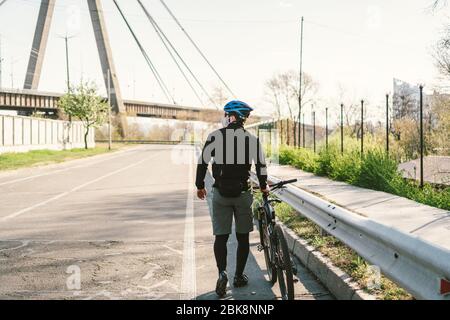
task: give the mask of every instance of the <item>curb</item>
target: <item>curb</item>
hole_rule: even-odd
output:
[[[312,272],[329,291],[339,300],[376,300],[375,296],[367,293],[346,273],[338,267],[334,266],[330,260],[321,253],[311,246],[304,240],[298,237],[294,232],[279,221],[276,222],[282,227],[285,234],[287,243],[290,250],[301,262],[308,270]]]

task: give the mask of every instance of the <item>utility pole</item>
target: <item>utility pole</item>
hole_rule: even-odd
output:
[[[302,16],[301,21],[301,31],[300,52],[300,64],[299,85],[299,109],[298,118],[299,124],[298,139],[298,145],[300,148],[301,144],[301,136],[300,131],[302,108],[302,86],[303,72],[302,68],[303,60],[303,31],[304,19]]]
[[[112,148],[112,138],[111,119],[111,77],[111,73],[109,69],[108,70],[108,89],[107,87],[108,93],[108,149],[111,150]]]
[[[389,94],[386,94],[386,151],[388,155],[389,153],[389,118]]]
[[[341,131],[340,129],[341,137],[341,154],[343,154],[344,150],[344,125],[343,114],[344,104],[341,104],[341,119],[340,123]]]
[[[66,63],[66,78],[67,90],[69,93],[70,89],[70,76],[69,57],[69,51],[68,40],[72,39],[75,36],[68,37],[67,33],[65,36],[60,36],[60,38],[64,39],[65,43],[65,47]]]
[[[423,173],[424,167],[424,146],[423,125],[423,85],[419,85],[420,93],[420,187],[423,188],[424,186],[424,171]]]

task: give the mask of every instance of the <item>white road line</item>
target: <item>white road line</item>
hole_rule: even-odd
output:
[[[188,173],[189,177],[188,190],[188,195],[186,205],[185,227],[182,269],[181,289],[180,300],[190,300],[196,298],[196,283],[195,250],[195,240],[194,217],[194,203],[193,198],[194,194],[193,183],[194,185],[193,176],[193,155],[189,162],[189,166]]]
[[[31,176],[16,179],[0,183],[0,186],[2,186],[21,182],[26,181],[37,178],[66,171],[73,169],[81,168],[90,166],[99,163],[127,155],[130,151],[134,151],[139,148],[135,148],[131,150],[125,150],[119,154],[115,153],[112,157],[107,157],[103,158],[98,161],[90,162],[89,163],[71,167],[55,170],[48,172]],[[79,160],[96,160],[94,159],[85,158],[83,159],[76,159]]]
[[[16,247],[11,248],[7,248],[0,250],[0,252],[8,251],[12,251],[15,250],[20,249],[28,245],[30,241],[25,241],[27,240],[23,241],[22,240],[22,244]]]
[[[6,216],[0,218],[0,223],[11,219],[19,216],[23,214],[45,205],[61,198],[73,192],[75,192],[83,188],[121,172],[127,170],[140,164],[160,154],[161,152],[153,155],[149,157],[147,157],[142,160],[122,168],[114,171],[102,176],[80,185],[68,191],[59,194],[46,200]]]

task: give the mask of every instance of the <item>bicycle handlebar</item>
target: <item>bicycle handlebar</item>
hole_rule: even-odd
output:
[[[294,183],[298,181],[298,179],[289,179],[291,180],[281,181],[275,184],[268,185],[272,191],[276,190],[285,186],[285,185]],[[254,191],[255,190],[259,189],[259,187],[253,187]]]
[[[281,181],[275,184],[269,185],[269,187],[275,189],[285,186],[285,185],[294,183],[298,181],[298,179],[290,179],[292,180]]]

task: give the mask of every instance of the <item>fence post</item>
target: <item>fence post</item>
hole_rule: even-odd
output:
[[[328,150],[328,109],[327,107],[325,111],[326,115],[326,150]]]
[[[386,94],[386,151],[388,155],[389,153],[389,94]]]
[[[313,111],[313,148],[315,154],[316,152],[316,132],[315,115],[315,111]]]
[[[341,130],[340,129],[341,133],[341,154],[343,154],[344,150],[344,133],[343,116],[343,110],[344,106],[345,105],[341,104],[341,126],[340,124]]]
[[[303,133],[302,131],[303,135],[303,148],[306,148],[306,138],[305,131],[306,133],[305,126],[305,115],[303,112],[303,129],[302,127],[303,131],[302,129]]]
[[[363,155],[364,151],[364,100],[361,100],[361,156]]]
[[[423,188],[424,186],[424,175],[423,171],[424,167],[424,146],[423,125],[423,85],[419,85],[420,93],[420,187]]]
[[[291,140],[290,142],[289,127],[289,119],[286,119],[286,137],[287,145],[290,146]]]

